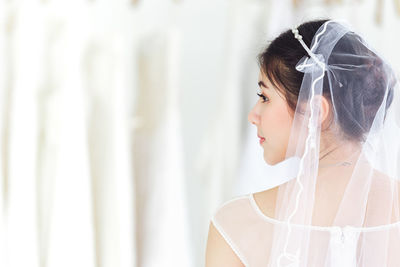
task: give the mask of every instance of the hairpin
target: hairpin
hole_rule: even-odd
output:
[[[302,35],[299,34],[297,27],[296,27],[292,29],[292,33],[294,34],[296,39],[301,40],[302,39]]]
[[[298,29],[296,29],[300,26],[295,26],[297,27],[292,28],[292,32],[295,36],[296,39],[300,42],[303,47],[307,52],[311,58],[313,58],[318,65],[325,70],[326,66],[324,62],[323,64],[316,56],[307,46],[302,39],[303,39],[302,35],[300,35]]]

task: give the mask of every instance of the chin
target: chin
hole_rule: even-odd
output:
[[[264,157],[264,162],[265,160],[266,164],[270,165],[274,165],[277,163],[275,161],[265,156]]]
[[[267,164],[272,166],[277,164],[283,161],[285,160],[280,158],[279,159],[277,158],[268,158],[265,154],[264,156],[264,160]]]

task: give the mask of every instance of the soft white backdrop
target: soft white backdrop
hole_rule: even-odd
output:
[[[268,177],[280,174],[264,163],[255,128],[247,120],[247,114],[256,100],[258,70],[256,56],[275,35],[295,25],[313,18],[337,18],[347,20],[400,71],[399,37],[396,30],[400,25],[400,0],[317,1],[285,0],[134,0],[34,0],[2,0],[0,7],[0,266],[58,267],[62,266],[107,267],[203,266],[208,226],[212,215],[221,204],[235,196],[266,189],[271,186]]]

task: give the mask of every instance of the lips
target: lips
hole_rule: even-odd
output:
[[[262,144],[265,140],[265,138],[259,135],[257,135],[260,139],[260,144]]]

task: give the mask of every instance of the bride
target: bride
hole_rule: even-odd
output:
[[[235,266],[319,266],[400,266],[400,225],[399,166],[400,144],[399,139],[398,82],[393,70],[386,61],[373,50],[359,34],[355,33],[347,23],[333,20],[313,20],[284,32],[274,39],[258,57],[260,67],[258,101],[248,115],[248,120],[257,127],[257,131],[265,162],[277,168],[294,168],[296,175],[282,182],[276,177],[264,177],[275,181],[276,186],[270,189],[237,197],[228,201],[217,209],[210,223],[206,251],[206,267]]]

